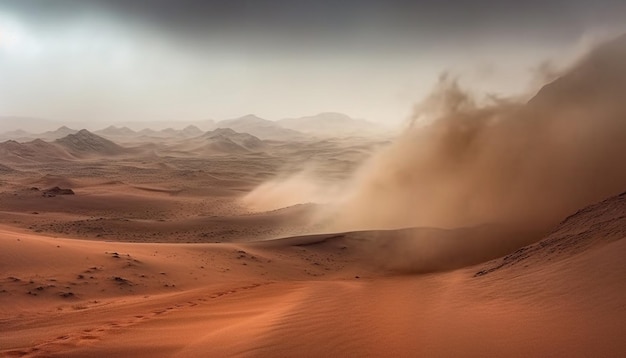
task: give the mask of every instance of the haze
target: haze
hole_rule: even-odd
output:
[[[622,26],[626,6],[621,1],[599,1],[592,5],[582,1],[537,2],[489,1],[456,4],[433,1],[409,2],[288,2],[272,1],[263,5],[248,1],[215,2],[207,1],[24,1],[1,0],[0,9],[0,115],[45,118],[96,129],[97,125],[133,121],[167,121],[235,118],[250,113],[273,120],[332,111],[377,122],[398,125],[410,117],[413,104],[425,96],[444,70],[462,74],[462,81],[481,91],[502,95],[520,94],[537,87],[536,73],[541,64],[558,56],[558,65],[581,52],[589,43],[614,33]]]
[[[626,34],[624,1],[567,1],[381,2],[367,1],[317,2],[273,1],[0,1],[0,356],[14,357],[626,357],[626,165]]]

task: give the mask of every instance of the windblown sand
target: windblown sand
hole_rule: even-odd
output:
[[[123,159],[107,162],[82,160],[65,163],[13,165],[4,177],[1,196],[0,257],[0,352],[3,356],[66,357],[144,356],[149,357],[247,356],[621,356],[626,350],[622,334],[625,327],[626,267],[622,262],[626,247],[626,196],[617,196],[575,214],[551,232],[492,226],[455,229],[413,229],[296,236],[321,229],[311,224],[310,215],[316,205],[299,205],[275,211],[250,211],[238,198],[259,184],[264,172],[278,170],[276,159],[268,156],[264,162],[214,158],[204,170],[188,159],[172,159],[161,164]],[[74,195],[43,195],[44,189],[52,187],[72,188]],[[340,176],[346,168],[326,167],[327,172]],[[519,252],[518,248],[542,238],[547,238]],[[514,252],[502,259],[484,262]]]
[[[272,357],[626,357],[626,192],[626,171],[621,161],[625,148],[624,108],[626,35],[600,48],[567,74],[545,88],[527,104],[479,107],[452,86],[452,104],[445,95],[443,117],[425,130],[412,127],[396,141],[369,138],[262,140],[249,134],[220,129],[186,138],[121,137],[115,142],[81,129],[58,139],[0,142],[0,355],[10,357],[220,357],[225,356]]]
[[[163,244],[105,242],[45,237],[4,225],[0,230],[0,254],[3,276],[0,286],[0,318],[2,355],[11,356],[51,356],[68,357],[121,355],[154,357],[241,356],[586,356],[619,357],[626,349],[622,334],[625,320],[626,268],[623,263],[626,227],[626,196],[622,195],[568,220],[544,240],[512,257],[452,271],[415,275],[401,269],[381,266],[369,246],[384,254],[381,236],[370,233],[313,236],[255,243]],[[611,222],[608,228],[598,229],[599,222]]]

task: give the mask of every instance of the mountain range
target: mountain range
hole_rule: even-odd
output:
[[[180,129],[173,128],[172,125],[179,125],[191,122],[169,122],[167,127],[160,129],[165,124],[160,122],[150,123],[150,127],[137,130],[131,128],[139,128],[147,123],[133,122],[117,126],[113,125],[91,132],[104,137],[116,140],[143,136],[161,138],[168,137],[189,138],[201,135],[206,130],[213,130],[219,128],[229,128],[238,132],[247,133],[265,140],[299,140],[314,137],[326,137],[368,136],[380,134],[385,134],[388,130],[383,126],[364,120],[352,118],[344,114],[331,112],[325,112],[316,115],[272,121],[250,114],[241,117],[219,121],[202,121],[197,124],[188,124]],[[52,141],[77,132],[66,125],[62,125],[58,129],[39,133],[22,129],[35,127],[44,123],[49,127],[53,122],[33,118],[34,124],[30,124],[31,119],[25,118],[19,120],[14,117],[0,117],[3,128],[14,128],[0,134],[0,140],[15,140],[23,142],[38,138],[43,140]]]

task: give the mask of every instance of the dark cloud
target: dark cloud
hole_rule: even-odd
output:
[[[473,67],[492,68],[490,75],[473,76],[469,81],[486,91],[507,94],[523,89],[529,68],[558,54],[572,55],[573,48],[588,31],[614,26],[626,29],[626,2],[613,0],[556,0],[398,1],[344,0],[340,1],[144,0],[0,0],[0,113],[77,118],[151,118],[206,117],[209,109],[212,116],[233,117],[252,112],[272,118],[289,117],[330,110],[381,121],[405,118],[413,101],[424,95],[440,71],[471,73]]]
[[[278,44],[297,45],[384,45],[390,43],[408,45],[448,40],[452,45],[465,43],[468,39],[475,41],[494,41],[513,38],[529,41],[558,41],[576,38],[589,26],[621,21],[626,14],[626,5],[623,1],[605,0],[591,2],[581,1],[502,1],[490,0],[468,1],[290,1],[276,0],[270,1],[134,0],[99,0],[91,1],[69,0],[0,0],[0,7],[8,8],[42,24],[62,24],[70,20],[88,16],[103,16],[125,24],[139,25],[177,40],[200,42],[217,38],[239,41],[249,44],[262,41],[264,45]]]

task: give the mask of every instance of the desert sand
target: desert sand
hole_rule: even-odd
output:
[[[254,116],[225,121],[224,126],[204,132],[197,128],[139,132],[111,126],[97,133],[60,127],[61,135],[9,140],[0,143],[0,355],[10,357],[195,357],[218,356],[277,357],[295,356],[414,357],[623,357],[626,353],[626,264],[626,171],[619,160],[625,152],[624,107],[619,96],[583,92],[602,68],[589,65],[626,41],[623,37],[597,51],[528,102],[512,108],[457,106],[425,130],[411,127],[399,138],[363,136],[321,137],[267,125]],[[626,88],[623,75],[605,89]],[[290,119],[289,128],[308,128],[310,119],[300,126]],[[481,120],[497,112],[499,121]]]
[[[391,244],[397,239],[420,237],[410,232],[385,233],[369,232],[308,236],[249,243],[160,244],[92,241],[39,235],[4,224],[0,230],[1,259],[4,275],[0,289],[3,356],[202,356],[208,355],[227,356],[389,356],[620,356],[626,348],[622,335],[624,324],[625,267],[623,263],[626,227],[626,194],[603,201],[565,220],[543,240],[496,260],[451,271],[437,264],[455,255],[454,250],[442,248],[429,253],[431,265],[419,267],[407,263],[387,267],[381,257],[398,255]],[[429,247],[446,233],[430,233],[414,244]],[[457,240],[468,238],[465,232]]]

